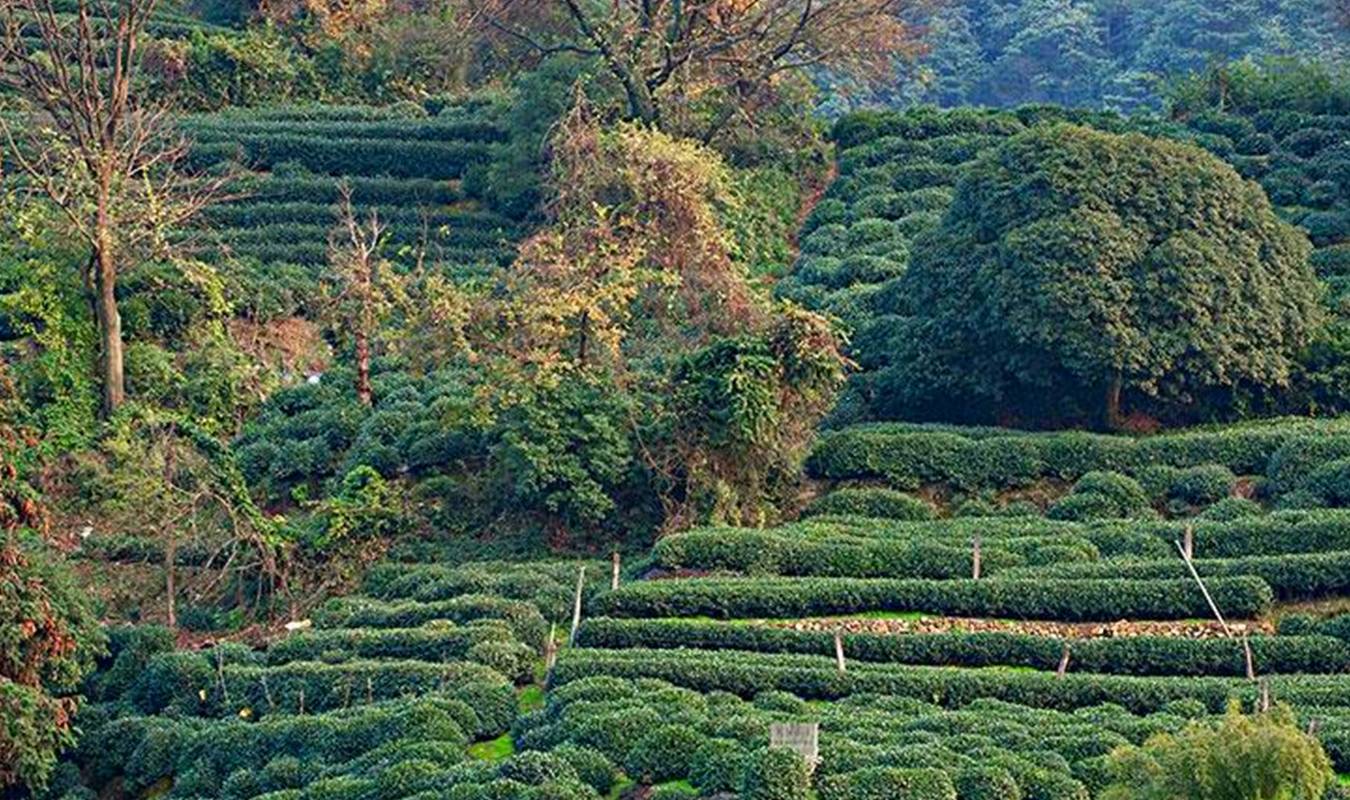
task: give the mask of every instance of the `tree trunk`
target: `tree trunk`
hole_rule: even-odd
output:
[[[176,564],[177,538],[171,526],[167,531],[165,554],[167,613],[167,626],[172,630],[176,630],[177,626],[176,619]]]
[[[368,333],[364,330],[357,330],[355,337],[356,363],[356,392],[360,403],[369,408],[373,402],[373,396],[370,378],[370,349]]]
[[[171,517],[165,526],[165,558],[167,609],[167,624],[170,629],[176,631],[176,566],[177,540],[173,519]],[[171,425],[164,441],[164,470],[165,492],[172,495],[176,464],[173,435],[175,431]]]
[[[1118,370],[1108,383],[1105,395],[1105,423],[1108,429],[1117,430],[1122,426],[1121,403],[1121,398],[1123,386],[1123,376]]]
[[[108,233],[98,236],[103,243],[98,247],[94,255],[94,280],[96,317],[100,332],[102,356],[101,363],[103,390],[103,411],[105,416],[111,416],[125,401],[123,342],[115,292],[116,288],[116,267]]]
[[[373,403],[373,395],[370,378],[370,338],[374,333],[376,315],[373,307],[374,299],[374,266],[372,256],[363,250],[358,274],[359,310],[359,321],[356,327],[354,344],[356,352],[356,391],[360,404],[370,408]]]

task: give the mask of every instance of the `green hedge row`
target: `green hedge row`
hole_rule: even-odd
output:
[[[548,629],[548,623],[534,604],[488,595],[465,595],[448,600],[424,603],[412,601],[386,602],[369,598],[352,596],[332,599],[313,614],[314,624],[320,628],[406,628],[419,626],[435,620],[445,620],[461,624],[481,619],[497,619],[506,623],[518,640],[536,648],[542,648]]]
[[[1279,600],[1302,600],[1350,594],[1350,551],[1332,552],[1254,556],[1226,559],[1196,559],[1193,563],[1200,575],[1206,578],[1241,576],[1256,576],[1269,585]],[[1007,573],[1007,578],[1102,579],[1113,578],[1137,580],[1184,578],[1190,574],[1183,561],[1179,558],[1151,561],[1116,561],[1070,564],[1057,564],[1028,568],[1016,568]]]
[[[210,207],[202,216],[204,222],[217,227],[252,228],[281,225],[325,226],[331,230],[338,222],[338,207],[334,204],[300,201],[279,202],[264,199],[242,201]],[[516,223],[496,213],[478,210],[448,210],[407,205],[357,203],[357,214],[363,217],[375,208],[382,223],[392,228],[414,228],[419,236],[424,224],[428,229],[430,238],[438,240],[437,229],[496,232],[500,235],[513,236],[518,233]]]
[[[713,579],[632,582],[599,597],[591,605],[594,614],[625,617],[785,618],[848,614],[870,611],[923,612],[955,616],[1002,617],[1072,621],[1132,619],[1178,619],[1209,616],[1208,605],[1196,584],[1189,580],[1128,580],[996,579],[935,581],[843,578],[765,579]],[[1258,578],[1244,576],[1207,581],[1207,586],[1222,611],[1232,618],[1255,617],[1268,610],[1273,599],[1270,587]]]
[[[675,570],[731,571],[752,574],[876,578],[881,577],[939,579],[971,577],[973,554],[970,543],[935,541],[894,541],[840,537],[823,539],[781,534],[773,530],[735,529],[705,529],[661,539],[653,549],[653,562],[660,567]],[[1040,538],[1024,537],[1008,539],[990,539],[981,543],[982,574],[992,574],[1004,569],[1033,564],[1095,560],[1100,553],[1085,539],[1066,537]]]
[[[1162,676],[1246,676],[1244,649],[1238,640],[1149,636],[1073,639],[1006,632],[949,633],[892,635],[865,633],[843,633],[844,650],[849,661],[964,667],[1016,666],[1055,671],[1067,643],[1071,650],[1071,668],[1073,672]],[[737,650],[754,652],[834,655],[834,633],[732,623],[673,619],[647,620],[593,618],[582,622],[578,640],[579,646],[615,650],[632,648],[655,649]],[[1330,636],[1256,636],[1249,640],[1257,674],[1284,673],[1316,674],[1350,672],[1350,643]]]
[[[234,247],[245,248],[256,245],[327,246],[327,237],[334,227],[331,219],[327,224],[280,223],[263,225],[258,227],[218,228],[211,231],[216,238]],[[464,248],[494,248],[510,244],[516,232],[509,229],[487,227],[483,228],[454,226],[443,231],[431,230],[428,243],[432,247],[439,245]],[[411,225],[388,230],[388,241],[391,245],[420,243],[422,232],[419,226]]]
[[[913,522],[852,516],[820,516],[774,528],[784,535],[823,539],[841,536],[882,541],[926,541],[945,542],[953,546],[969,547],[974,537],[979,536],[986,542],[1000,542],[1016,539],[1032,540],[1026,546],[1036,547],[1064,543],[1077,547],[1081,541],[1087,543],[1103,557],[1164,558],[1175,550],[1171,539],[1180,536],[1184,525],[1123,520],[1079,522],[1028,516],[986,517],[956,517],[923,522]],[[1345,530],[1350,537],[1350,515],[1339,515],[1346,520]]]
[[[245,135],[225,141],[200,143],[193,146],[185,160],[189,168],[204,169],[225,161],[239,161],[252,168],[268,169],[280,164],[293,162],[312,172],[334,175],[353,175],[443,179],[461,178],[471,166],[488,162],[491,157],[491,145],[475,142],[440,142],[409,140],[335,139],[290,135]]]
[[[469,594],[491,595],[513,600],[527,601],[535,605],[548,621],[566,623],[571,616],[578,570],[584,563],[586,579],[583,594],[588,598],[609,587],[609,565],[598,562],[568,562],[477,562],[457,567],[434,564],[413,564],[387,563],[374,567],[365,577],[364,588],[371,596],[385,600],[411,599],[425,602],[445,600]]]
[[[191,139],[205,142],[220,141],[234,141],[243,136],[272,137],[310,137],[330,139],[389,139],[410,141],[465,142],[496,142],[505,140],[507,132],[493,121],[458,118],[454,116],[402,119],[389,118],[368,120],[251,118],[235,115],[227,117],[205,115],[188,117],[178,122],[177,127]]]
[[[553,683],[561,687],[575,680],[602,675],[628,679],[655,678],[702,692],[723,691],[749,698],[768,690],[786,691],[811,700],[833,700],[865,692],[916,698],[948,707],[960,707],[980,698],[990,698],[1042,708],[1067,710],[1103,704],[1120,705],[1135,713],[1151,713],[1179,700],[1195,700],[1214,713],[1223,710],[1231,698],[1251,705],[1260,693],[1256,684],[1242,679],[1207,677],[1144,677],[1069,673],[1061,678],[1052,673],[853,663],[841,674],[831,658],[801,655],[760,654],[725,651],[573,649],[563,652],[553,671]],[[1302,706],[1343,708],[1350,703],[1350,675],[1275,676],[1268,679],[1274,699]]]
[[[484,664],[515,680],[527,679],[531,674],[534,650],[516,641],[510,629],[501,621],[479,620],[464,626],[442,623],[409,629],[369,628],[327,629],[298,632],[269,646],[265,653],[267,664],[274,666],[299,661],[323,661],[327,663],[371,659],[415,660],[435,663],[462,660]]]
[[[238,188],[252,202],[314,204],[329,207],[341,201],[341,186],[345,183],[352,191],[353,202],[359,205],[400,206],[444,206],[464,200],[464,193],[452,182],[424,178],[395,178],[381,177],[271,174],[242,179]]]
[[[357,660],[336,664],[300,661],[273,666],[217,663],[209,652],[179,651],[151,658],[131,697],[141,713],[169,712],[212,717],[241,715],[255,718],[288,713],[315,713],[419,694],[442,692],[467,702],[479,715],[482,734],[506,730],[514,713],[514,690],[500,673],[482,664],[466,662],[428,663],[423,661]]]
[[[1307,448],[1350,450],[1350,438],[1340,426],[1305,421],[1160,435],[1138,438],[1078,432],[969,435],[954,428],[919,429],[914,426],[883,424],[862,425],[822,434],[806,464],[811,476],[824,479],[884,479],[897,488],[913,489],[930,484],[949,484],[964,489],[994,489],[1026,485],[1046,477],[1072,481],[1091,471],[1106,470],[1129,473],[1155,464],[1182,468],[1217,463],[1239,474],[1268,474],[1277,479],[1285,461],[1295,461]]]
[[[239,769],[271,775],[296,761],[306,775],[316,776],[330,765],[344,765],[372,752],[392,753],[398,742],[438,743],[460,753],[478,723],[476,714],[463,701],[432,695],[411,700],[396,700],[328,713],[270,717],[254,723],[240,719],[207,720],[158,717],[123,717],[100,723],[81,717],[84,733],[73,756],[93,786],[102,786],[119,777],[127,791],[139,793],[170,777],[183,789],[191,782],[206,781],[204,796],[220,796],[221,781]]]

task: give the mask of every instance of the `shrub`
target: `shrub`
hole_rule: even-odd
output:
[[[1219,500],[1198,515],[1199,519],[1225,522],[1262,516],[1264,512],[1260,504],[1247,498],[1229,497]]]
[[[954,777],[955,788],[961,800],[1020,800],[1023,796],[1021,790],[1013,776],[1007,770],[997,767],[973,767],[960,770]]]
[[[840,488],[814,500],[802,514],[809,516],[827,514],[847,514],[905,520],[924,520],[933,518],[934,512],[931,506],[914,496],[893,490],[878,488]]]
[[[1085,474],[1076,482],[1070,494],[1048,507],[1046,515],[1052,519],[1082,520],[1104,518],[1124,518],[1149,516],[1152,510],[1147,496],[1139,482],[1128,476],[1113,471],[1093,471]]]
[[[825,777],[820,782],[818,789],[821,800],[957,800],[957,792],[950,776],[940,769],[906,769],[886,767],[872,767],[844,774]]]
[[[594,749],[568,744],[564,744],[552,752],[567,762],[582,782],[592,787],[598,794],[605,795],[609,793],[617,778],[618,771],[614,764],[602,753]]]
[[[688,777],[693,756],[703,742],[703,737],[692,728],[682,725],[667,725],[642,736],[632,747],[625,762],[625,771],[631,776],[645,783],[654,784]]]
[[[1210,464],[1193,467],[1181,470],[1174,477],[1168,490],[1168,498],[1194,505],[1208,505],[1229,496],[1236,482],[1236,478],[1231,470],[1221,465]]]
[[[1177,735],[1162,734],[1150,738],[1142,748],[1124,748],[1111,756],[1115,781],[1101,796],[1107,800],[1148,800],[1183,797],[1199,800],[1240,800],[1261,796],[1319,800],[1335,779],[1328,757],[1314,738],[1302,732],[1288,709],[1249,717],[1232,707],[1219,726],[1196,722]]]
[[[703,795],[708,796],[736,791],[740,787],[747,758],[746,750],[735,740],[713,738],[705,741],[692,756],[689,778],[691,784],[698,788]]]
[[[796,752],[782,748],[765,748],[752,753],[747,757],[738,795],[745,800],[807,800],[811,787],[810,774],[805,760]]]

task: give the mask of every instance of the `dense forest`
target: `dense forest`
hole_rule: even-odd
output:
[[[1313,0],[0,0],[0,797],[17,799],[442,800],[882,800],[1337,800],[1350,790],[1350,2]]]

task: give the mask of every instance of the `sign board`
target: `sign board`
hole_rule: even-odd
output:
[[[801,755],[813,770],[819,761],[818,748],[818,723],[772,723],[770,727],[770,746],[789,749]]]

